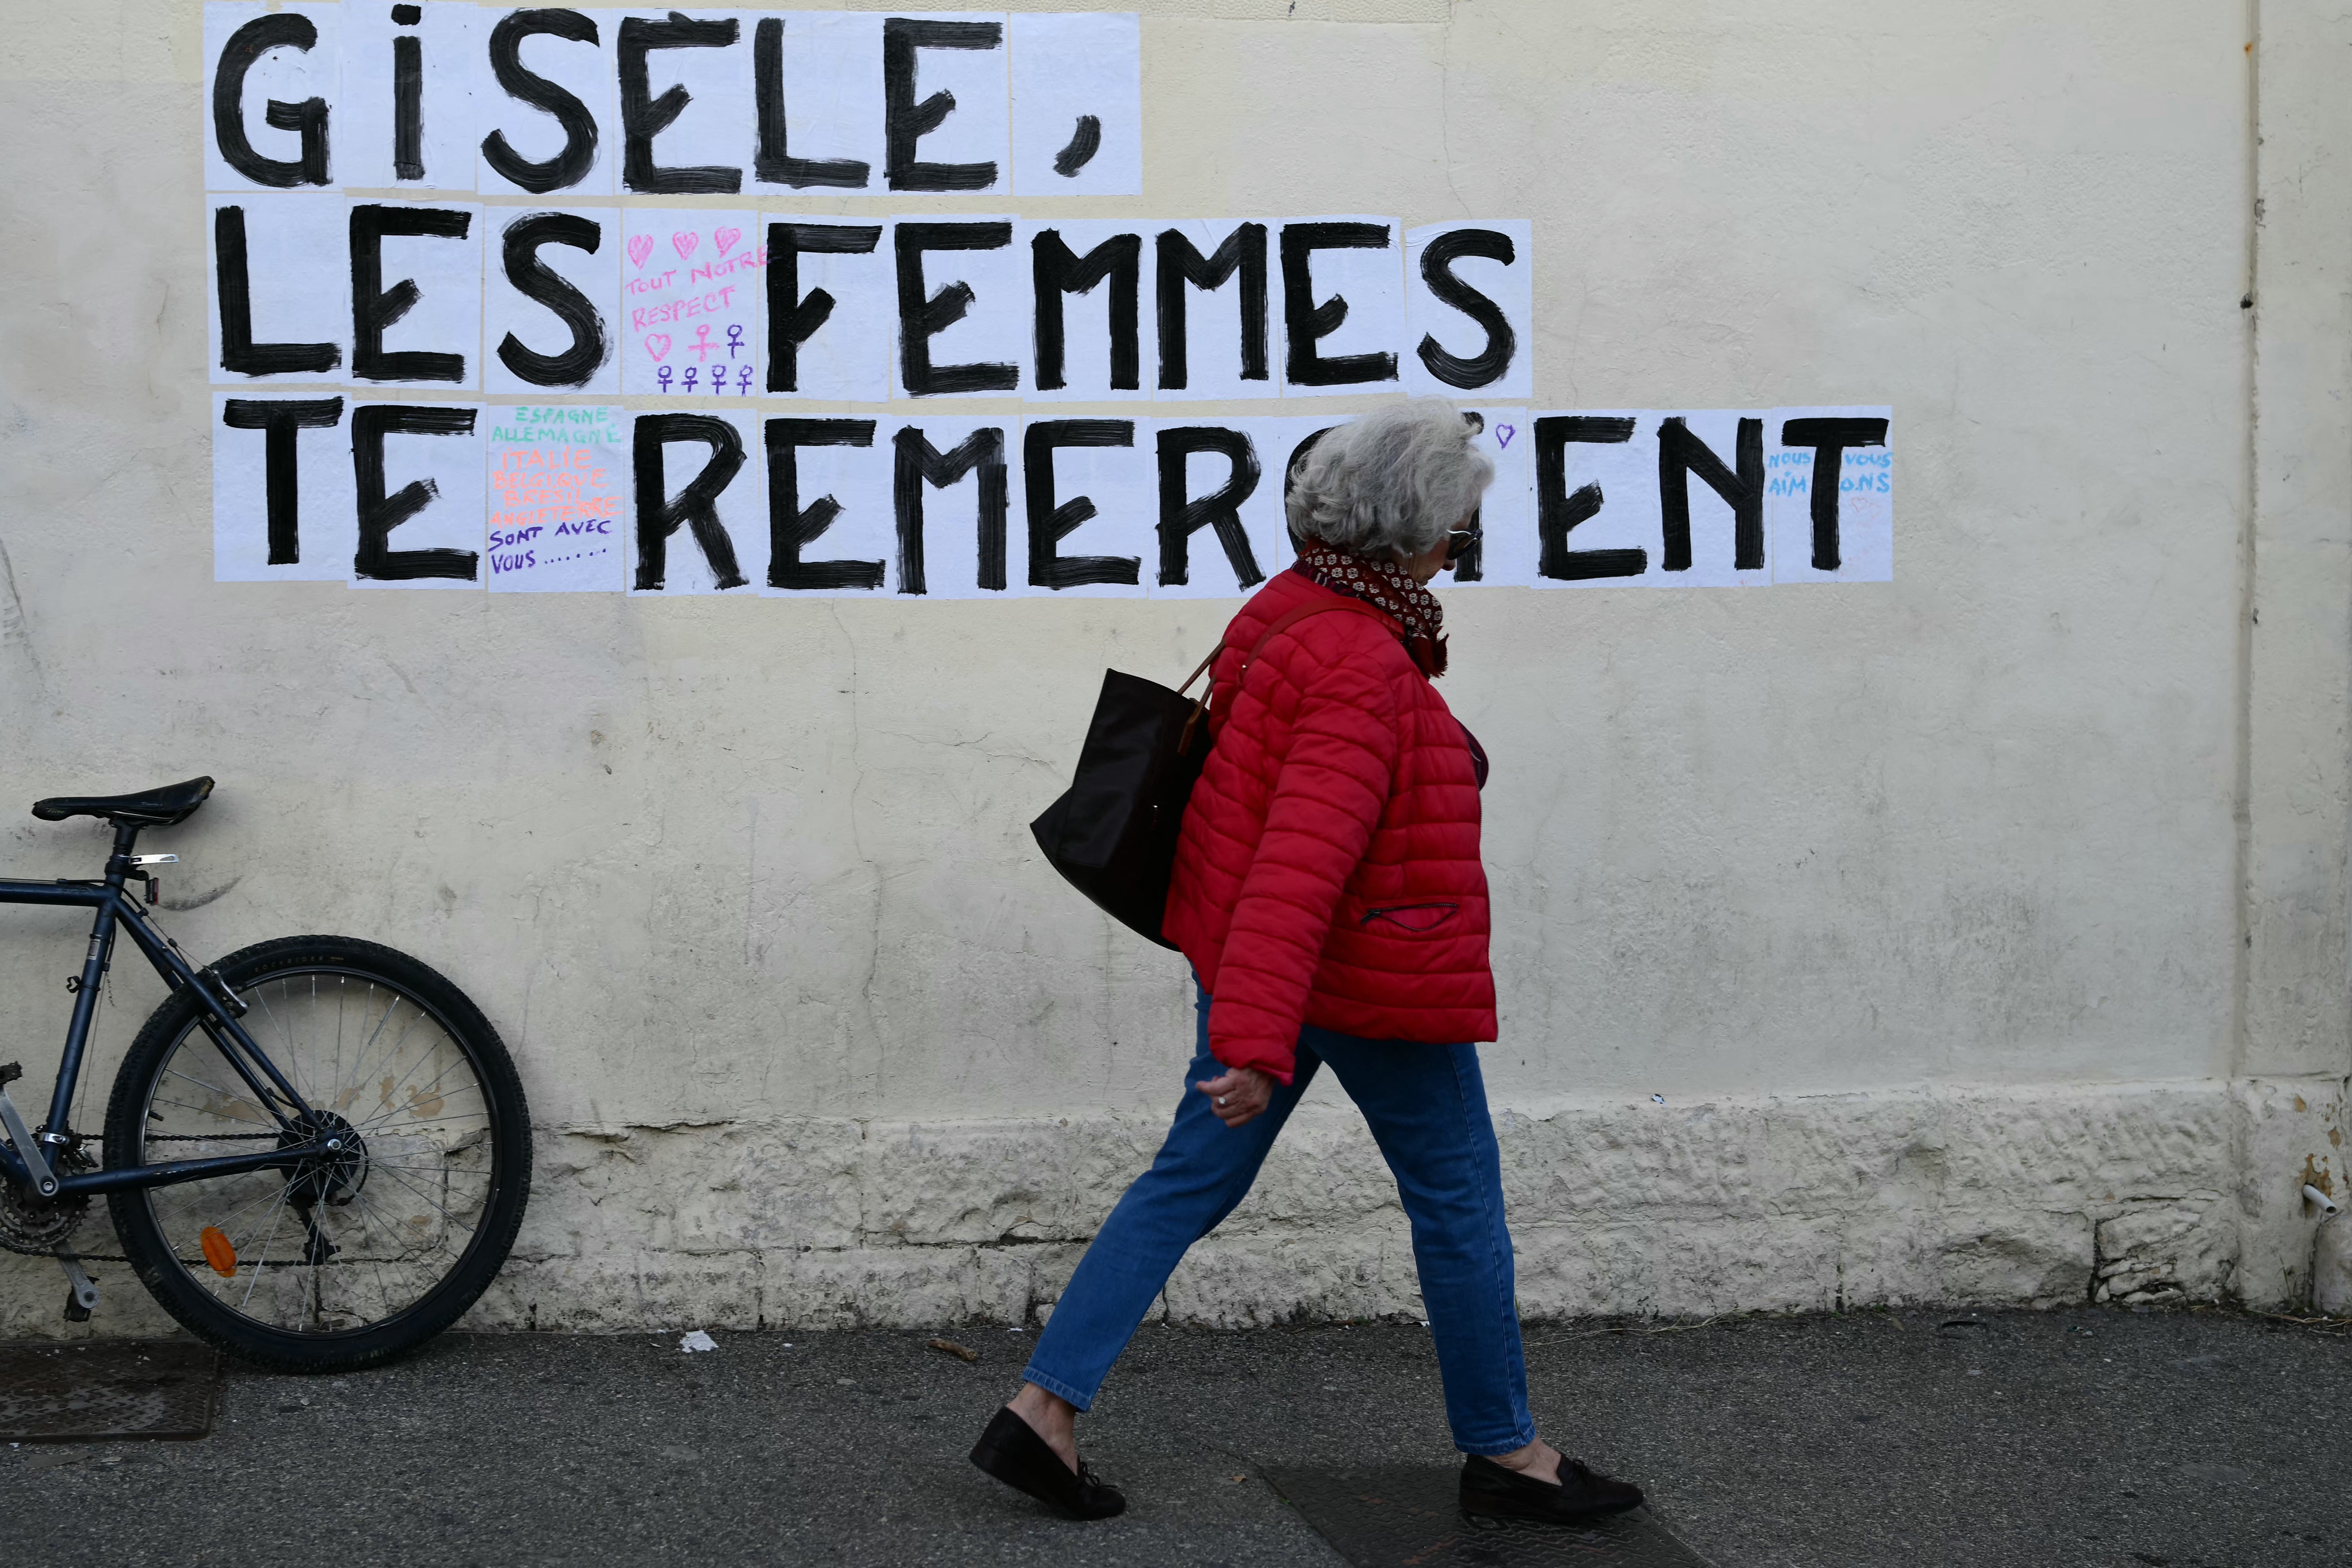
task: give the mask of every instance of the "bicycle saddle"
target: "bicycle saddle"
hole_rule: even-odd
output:
[[[177,784],[120,795],[83,797],[53,797],[35,802],[30,811],[41,820],[58,821],[77,816],[102,817],[121,825],[156,826],[177,824],[194,813],[214,788],[213,778],[201,777]]]

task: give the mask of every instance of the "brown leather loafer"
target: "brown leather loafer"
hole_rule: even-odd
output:
[[[1123,1494],[1100,1479],[1082,1459],[1075,1474],[1045,1440],[1007,1405],[999,1410],[969,1456],[972,1463],[989,1475],[1076,1520],[1110,1518],[1124,1511]]]

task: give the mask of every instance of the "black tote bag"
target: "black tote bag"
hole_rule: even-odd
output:
[[[1162,947],[1175,948],[1160,932],[1184,812],[1212,747],[1207,690],[1197,701],[1182,695],[1223,650],[1221,645],[1176,690],[1114,669],[1108,670],[1070,787],[1030,825],[1045,858],[1071,884],[1119,922]],[[1297,620],[1327,610],[1355,610],[1394,626],[1381,613],[1356,600],[1297,606],[1270,625],[1236,673],[1236,686],[1271,637]]]
[[[1203,699],[1197,702],[1150,680],[1108,669],[1070,787],[1031,824],[1033,836],[1054,868],[1107,913],[1155,943],[1172,949],[1160,931],[1183,812],[1212,746]],[[1184,684],[1188,688],[1214,658],[1213,652]]]

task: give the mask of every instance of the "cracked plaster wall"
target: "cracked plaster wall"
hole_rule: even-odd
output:
[[[2288,1176],[2342,1155],[2352,443],[2346,434],[2346,23],[2306,8],[2203,4],[1622,5],[1553,0],[1146,0],[1147,195],[1034,210],[1109,216],[1359,212],[1536,221],[1538,405],[1576,408],[1892,402],[1903,477],[1897,583],[1864,588],[1454,595],[1449,698],[1496,758],[1486,809],[1505,1039],[1486,1053],[1534,1309],[1678,1311],[1926,1297],[2030,1300],[2158,1292],[2285,1300],[2308,1288],[2313,1237]],[[195,4],[86,3],[77,33],[12,0],[26,48],[7,65],[0,223],[15,285],[0,327],[0,801],[214,773],[223,788],[195,821],[151,843],[184,857],[164,901],[182,940],[205,952],[299,930],[346,931],[413,950],[464,984],[514,1045],[541,1128],[541,1178],[524,1249],[481,1320],[555,1323],[1012,1316],[1048,1299],[1087,1228],[1147,1153],[1190,1035],[1181,968],[1107,926],[1037,861],[1023,824],[1058,788],[1103,665],[1177,675],[1215,634],[1225,605],[1115,601],[920,605],[383,594],[211,582]],[[1206,1321],[1410,1309],[1411,1278],[1380,1173],[1341,1109],[1317,1100],[1251,1207],[1171,1286],[1171,1310]],[[0,910],[0,997],[37,1082],[82,940],[68,921]],[[91,832],[0,819],[0,860],[22,875],[86,874]],[[157,991],[125,969],[104,1019],[89,1104]],[[0,1258],[8,1321],[52,1321],[53,1269]],[[892,211],[866,197],[762,201],[814,214]],[[100,1327],[139,1321],[118,1290]]]

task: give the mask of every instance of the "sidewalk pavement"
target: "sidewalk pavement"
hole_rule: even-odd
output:
[[[973,1365],[926,1346],[927,1333],[717,1333],[715,1352],[681,1353],[677,1336],[449,1335],[405,1363],[368,1374],[310,1380],[229,1370],[217,1431],[204,1441],[0,1448],[7,1541],[27,1559],[133,1564],[633,1563],[1338,1565],[1341,1561],[1264,1482],[1260,1467],[1451,1462],[1428,1332],[1410,1323],[1217,1333],[1151,1327],[1139,1335],[1079,1434],[1091,1460],[1129,1493],[1129,1513],[1095,1525],[1054,1520],[969,1467],[963,1456],[995,1405],[1013,1393],[1032,1334],[974,1325],[942,1332],[982,1355]],[[1548,1436],[1601,1468],[1640,1481],[1683,1539],[1722,1568],[2066,1564],[2068,1568],[2339,1568],[2352,1562],[2352,1339],[2229,1312],[2100,1310],[2045,1313],[1877,1312],[1664,1326],[1537,1325],[1527,1331],[1531,1394]]]

